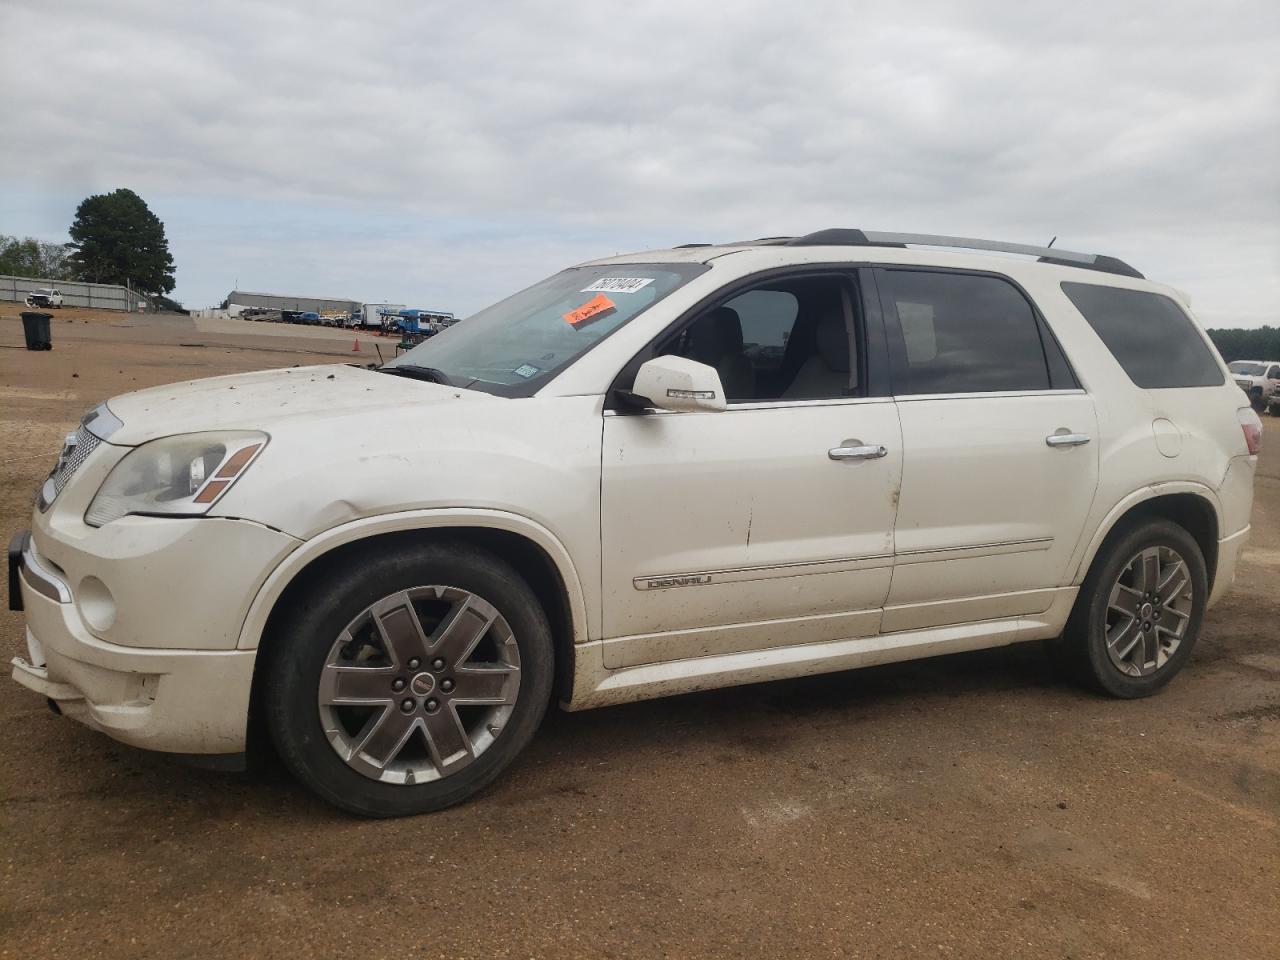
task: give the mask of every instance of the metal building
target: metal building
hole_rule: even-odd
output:
[[[312,297],[305,296],[233,291],[226,298],[227,308],[234,313],[239,313],[235,308],[257,307],[278,310],[325,313],[342,312],[350,313],[359,310],[361,305],[359,301],[342,298]]]

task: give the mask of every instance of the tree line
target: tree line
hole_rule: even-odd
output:
[[[1237,360],[1255,360],[1266,361],[1280,359],[1280,328],[1269,325],[1254,329],[1231,328],[1227,329],[1209,329],[1207,333],[1226,362]]]
[[[163,223],[134,191],[122,188],[110,193],[90,196],[80,203],[68,232],[71,240],[68,244],[49,243],[30,237],[21,238],[0,234],[0,274],[60,281],[82,281],[129,286],[143,294],[173,303],[162,297],[175,287],[174,262],[169,249]]]

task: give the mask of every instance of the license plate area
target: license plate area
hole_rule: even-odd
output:
[[[28,628],[26,631],[26,641],[28,653],[28,662],[34,667],[43,669],[47,666],[45,654],[43,646],[37,637]]]

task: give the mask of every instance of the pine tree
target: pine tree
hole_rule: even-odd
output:
[[[73,268],[82,280],[127,285],[145,294],[162,294],[172,291],[175,284],[173,259],[169,250],[163,224],[135,192],[122,188],[107,194],[90,196],[79,204],[70,230]]]

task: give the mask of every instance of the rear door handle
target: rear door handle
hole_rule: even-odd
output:
[[[1089,435],[1078,433],[1056,433],[1045,437],[1046,444],[1052,447],[1067,447],[1083,445],[1089,443],[1091,439]]]
[[[887,455],[887,448],[882,445],[868,445],[855,440],[847,440],[840,445],[829,450],[828,455],[831,460],[864,460],[881,458]]]

